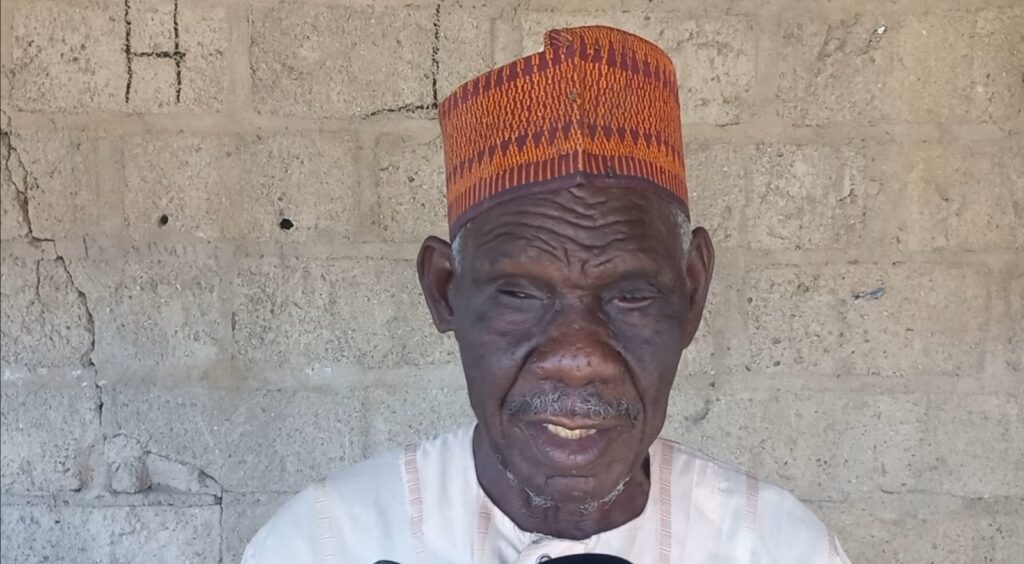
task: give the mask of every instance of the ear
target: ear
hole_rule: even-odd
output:
[[[688,305],[683,336],[684,340],[684,348],[689,346],[695,336],[700,324],[708,292],[714,269],[714,249],[708,232],[702,227],[697,227],[692,232],[692,240],[689,248],[684,266],[684,272],[687,282],[687,293]]]
[[[453,310],[450,299],[450,292],[455,273],[454,266],[454,260],[451,245],[438,237],[430,236],[425,239],[421,246],[417,260],[417,268],[419,280],[425,300],[436,328],[439,332],[444,333],[453,330]]]

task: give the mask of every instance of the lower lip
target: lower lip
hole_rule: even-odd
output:
[[[566,468],[579,468],[587,466],[595,462],[607,448],[615,433],[615,428],[599,429],[587,436],[578,439],[563,438],[547,430],[543,423],[531,422],[526,422],[522,426],[541,455],[551,461],[554,466]]]

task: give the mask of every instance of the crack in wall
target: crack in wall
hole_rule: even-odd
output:
[[[96,394],[97,423],[100,430],[100,443],[97,447],[102,447],[103,411],[104,403],[102,389],[93,357],[96,341],[96,330],[94,317],[86,295],[77,282],[65,258],[60,253],[55,240],[37,237],[32,224],[29,192],[38,186],[37,181],[25,165],[15,144],[9,130],[0,130],[0,141],[6,146],[2,165],[9,178],[14,189],[18,206],[26,229],[26,237],[31,243],[40,244],[48,243],[52,247],[55,257],[51,259],[44,255],[35,260],[35,298],[39,303],[43,303],[42,288],[42,261],[52,260],[59,264],[66,276],[85,315],[84,325],[88,335],[88,343],[79,358],[79,364],[84,368],[92,371],[94,380],[93,384]],[[10,123],[9,117],[4,113],[3,122]]]
[[[133,74],[133,68],[132,64],[133,60],[131,45],[131,37],[132,25],[130,4],[130,0],[124,0],[124,11],[125,33],[123,48],[126,60],[126,71],[125,104],[129,104],[132,86]]]
[[[29,200],[28,195],[30,176],[14,144],[9,131],[0,130],[0,141],[6,149],[2,165],[10,180],[15,192],[15,199],[20,211],[29,238],[34,241],[43,241],[34,236],[29,209]],[[8,121],[6,114],[3,115],[4,121]]]
[[[89,336],[89,343],[80,358],[80,364],[85,368],[95,368],[92,357],[95,347],[95,321],[86,296],[77,283],[63,256],[58,251],[54,239],[40,238],[35,235],[32,224],[29,195],[29,191],[39,185],[22,160],[9,131],[0,131],[0,137],[7,150],[2,165],[10,178],[16,194],[16,199],[25,224],[29,241],[36,244],[48,243],[52,245],[56,256],[52,259],[41,257],[36,262],[36,276],[35,295],[37,300],[42,301],[41,290],[41,261],[46,260],[54,260],[60,264],[77,295],[77,299],[84,309],[86,318],[85,323]]]
[[[438,77],[440,70],[439,56],[441,32],[441,5],[439,2],[435,7],[433,22],[433,28],[434,34],[431,49],[432,87],[432,93],[433,107],[436,108],[439,102],[438,83]]]

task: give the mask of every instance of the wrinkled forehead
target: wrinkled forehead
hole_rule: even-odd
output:
[[[579,186],[574,188],[533,194],[509,200],[483,213],[464,228],[466,258],[477,271],[501,270],[513,267],[522,268],[541,263],[562,263],[564,267],[612,270],[625,269],[659,271],[682,262],[679,226],[670,204],[652,192],[625,187],[619,188]]]

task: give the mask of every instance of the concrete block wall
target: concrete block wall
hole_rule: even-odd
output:
[[[694,220],[710,229],[719,251],[718,270],[704,327],[681,368],[665,433],[790,487],[835,527],[855,563],[1020,562],[1024,547],[1024,25],[1020,0],[524,0],[513,2],[306,0],[5,0],[0,6],[2,358],[2,552],[9,562],[237,562],[247,539],[285,498],[330,470],[470,420],[455,345],[432,330],[415,281],[413,259],[424,234],[444,234],[442,167],[435,103],[460,81],[538,47],[546,28],[603,22],[641,33],[670,51],[679,68]]]

